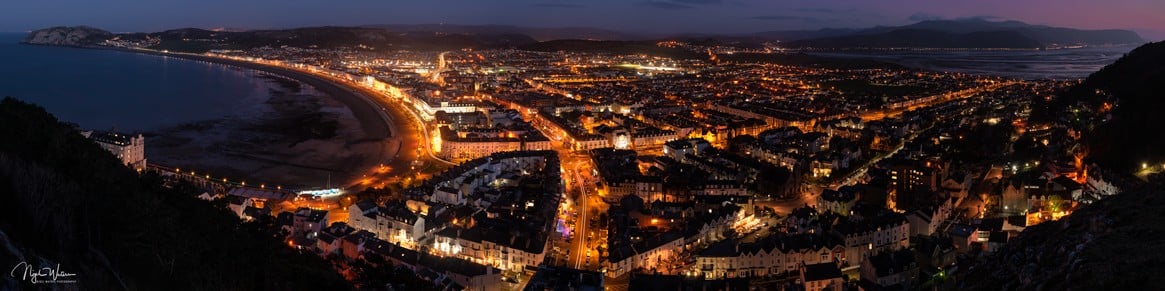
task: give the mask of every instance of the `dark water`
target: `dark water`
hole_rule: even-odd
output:
[[[1136,46],[1118,46],[1116,47],[1103,47],[1038,51],[974,52],[929,52],[925,53],[907,52],[896,53],[824,54],[830,56],[868,58],[885,61],[911,67],[939,71],[1001,76],[1029,79],[1081,79],[1115,61]]]
[[[254,76],[254,71],[236,69],[226,66],[172,58],[111,51],[26,45],[17,44],[25,34],[13,33],[0,33],[0,96],[9,96],[40,105],[62,120],[75,123],[85,128],[107,129],[113,127],[123,132],[147,131],[195,121],[222,118],[240,111],[241,107],[255,106],[267,99],[271,82]]]

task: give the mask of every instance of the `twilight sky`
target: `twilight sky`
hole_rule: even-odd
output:
[[[133,31],[155,31],[182,27],[277,28],[330,25],[449,23],[454,24],[502,24],[542,27],[584,26],[648,33],[735,33],[774,30],[863,27],[878,25],[902,25],[922,20],[979,17],[1078,28],[1117,28],[1134,29],[1153,40],[1165,39],[1165,0],[780,0],[599,0],[579,1],[555,0],[153,0],[2,0],[0,4],[0,31],[24,31],[56,25],[89,25],[118,32]]]

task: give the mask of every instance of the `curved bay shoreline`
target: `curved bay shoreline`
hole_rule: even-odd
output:
[[[359,139],[360,143],[373,142],[382,144],[375,150],[366,149],[361,153],[363,158],[358,166],[341,169],[324,169],[316,166],[275,161],[252,155],[232,152],[232,156],[297,168],[307,171],[320,171],[328,173],[328,180],[332,186],[340,185],[345,187],[359,184],[362,178],[360,174],[379,165],[387,164],[396,169],[406,168],[410,159],[397,159],[400,148],[406,145],[415,145],[417,141],[408,140],[412,134],[401,134],[411,130],[408,126],[400,126],[399,121],[406,120],[407,116],[395,116],[401,113],[379,108],[383,106],[370,91],[321,76],[286,68],[263,64],[202,55],[182,53],[171,53],[151,50],[85,46],[76,48],[117,51],[162,57],[171,57],[189,60],[223,65],[287,78],[307,85],[340,103],[350,111],[364,134],[363,138]],[[315,188],[325,186],[319,181],[266,181],[294,187]],[[394,139],[407,139],[406,143],[395,143]],[[220,165],[218,171],[229,167],[226,165]],[[397,131],[403,128],[405,132]]]
[[[374,107],[375,103],[370,96],[321,77],[290,69],[268,65],[192,54],[172,53],[166,53],[147,50],[123,50],[116,50],[165,57],[175,57],[189,60],[202,61],[253,70],[284,77],[301,82],[310,86],[345,104],[353,113],[362,126],[371,138],[385,138],[392,137],[395,132],[391,125],[389,118],[381,115]]]

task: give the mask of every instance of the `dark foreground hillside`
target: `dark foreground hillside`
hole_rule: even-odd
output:
[[[976,264],[959,277],[958,290],[1165,290],[1165,281],[1159,277],[1165,273],[1165,223],[1165,187],[1155,186],[1144,189],[1123,193],[1080,209],[1067,218],[1030,227],[994,255]]]
[[[5,275],[0,280],[0,290],[39,289],[136,290],[343,290],[351,287],[324,262],[314,255],[297,253],[284,246],[271,230],[270,223],[242,223],[233,215],[195,197],[200,191],[180,185],[172,189],[163,187],[161,179],[155,175],[141,176],[120,164],[114,157],[57,120],[40,107],[6,97],[0,104],[0,265],[7,271],[23,262],[38,268],[59,266],[60,271],[77,275],[66,278],[77,282],[68,284],[33,284],[27,279]]]
[[[1148,185],[1107,198],[1077,210],[1068,218],[1028,228],[999,251],[957,274],[959,290],[1165,290],[1165,282],[1160,276],[1165,273],[1165,210],[1165,187],[1160,174],[1148,176]],[[1068,124],[1080,132],[1090,160],[1122,173],[1131,173],[1143,163],[1150,162],[1156,165],[1165,159],[1165,115],[1159,112],[1165,105],[1165,41],[1139,47],[1054,99],[1035,98],[1033,117],[1038,120],[1057,120],[1062,124]]]

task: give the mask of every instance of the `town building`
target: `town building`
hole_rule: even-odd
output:
[[[134,170],[141,171],[145,169],[147,165],[147,160],[144,153],[145,144],[144,138],[141,134],[131,135],[125,135],[110,131],[101,131],[87,130],[80,133],[95,142],[104,149],[112,154],[124,164]]]
[[[805,291],[842,291],[845,279],[835,263],[827,263],[803,264],[800,269],[799,276]]]

